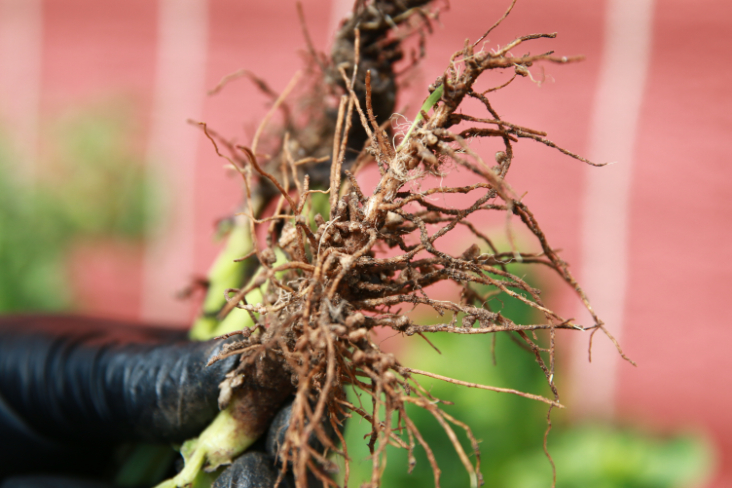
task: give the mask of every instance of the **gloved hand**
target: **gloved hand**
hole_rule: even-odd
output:
[[[43,487],[92,488],[112,486],[120,445],[133,442],[179,443],[200,433],[217,414],[218,385],[235,365],[236,357],[231,357],[206,367],[208,360],[219,352],[225,341],[189,342],[183,332],[138,326],[116,321],[74,317],[41,316],[0,317],[0,488],[32,488]],[[214,488],[274,487],[279,468],[275,461],[278,442],[290,420],[287,405],[273,421],[269,434],[233,463],[215,482]],[[291,480],[286,479],[280,486],[287,486]]]

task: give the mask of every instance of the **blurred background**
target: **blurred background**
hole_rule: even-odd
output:
[[[623,362],[606,339],[596,336],[591,364],[587,360],[588,337],[579,333],[560,337],[562,358],[557,380],[566,410],[553,413],[554,427],[547,443],[556,463],[559,487],[732,487],[732,321],[724,307],[732,279],[732,166],[726,164],[732,152],[732,8],[726,0],[520,0],[512,14],[484,45],[488,49],[529,32],[559,32],[556,40],[525,47],[587,56],[583,63],[532,68],[533,82],[523,78],[490,99],[505,120],[548,132],[551,140],[592,160],[615,163],[597,170],[530,141],[518,145],[509,181],[535,213],[553,245],[559,247],[609,328],[638,367]],[[280,91],[302,63],[303,40],[294,2],[237,0],[0,0],[0,312],[61,311],[188,326],[196,305],[178,296],[197,277],[204,276],[220,245],[214,238],[216,221],[232,213],[242,194],[238,180],[227,173],[204,137],[186,119],[204,120],[218,131],[248,144],[268,102],[250,82],[238,81],[213,98],[205,95],[223,76],[245,67]],[[542,450],[546,409],[525,399],[424,381],[436,396],[456,402],[448,411],[472,426],[481,442],[483,472],[489,487],[547,487],[552,472]],[[441,356],[420,341],[380,338],[406,364],[460,379],[547,394],[532,357],[506,337],[498,337],[493,358],[491,338],[438,337]],[[408,118],[465,37],[475,40],[504,12],[509,2],[453,1],[427,45],[428,56],[399,103]],[[302,3],[315,47],[327,51],[335,27],[351,6],[347,0],[308,0]],[[437,448],[444,486],[465,485],[467,477],[437,424],[415,412],[416,422]],[[406,478],[407,457],[396,452],[390,457],[383,486],[430,485],[433,476],[423,455],[411,477]],[[566,316],[586,319],[569,287],[546,275],[526,276],[547,289],[550,303]],[[351,450],[355,480],[368,470],[363,425],[351,421],[346,436],[364,448]],[[506,314],[518,321],[531,321],[530,313],[507,297],[495,296]],[[466,245],[458,234],[445,245],[460,253]],[[501,83],[489,77],[481,81],[486,89]],[[362,184],[371,189],[374,177],[364,174]],[[480,151],[488,160],[493,154],[487,146]],[[483,222],[481,230],[492,233],[490,222]]]

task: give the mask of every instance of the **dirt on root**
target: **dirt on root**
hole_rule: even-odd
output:
[[[494,111],[488,96],[528,74],[535,62],[566,64],[581,58],[516,52],[529,40],[555,38],[553,33],[531,34],[489,51],[477,46],[509,14],[515,2],[478,42],[466,42],[448,61],[444,73],[428,88],[436,103],[422,108],[409,136],[396,143],[389,123],[401,82],[424,54],[424,42],[441,10],[426,0],[356,1],[351,17],[341,24],[332,53],[328,57],[314,49],[306,32],[308,62],[297,84],[310,87],[295,107],[286,100],[295,82],[279,95],[266,88],[274,103],[250,146],[238,146],[202,124],[203,129],[216,148],[241,174],[247,194],[243,213],[253,236],[259,226],[267,231],[266,247],[254,249],[255,279],[239,290],[230,290],[221,318],[235,308],[246,310],[256,319],[256,328],[245,331],[220,356],[241,355],[240,365],[221,386],[221,403],[226,405],[237,390],[258,393],[239,412],[259,428],[267,421],[260,417],[263,401],[270,407],[294,392],[293,414],[280,455],[293,470],[298,487],[305,487],[309,470],[326,485],[338,486],[331,476],[336,467],[328,455],[335,453],[348,460],[348,448],[340,434],[339,419],[360,416],[373,426],[367,441],[372,454],[372,487],[378,487],[388,444],[406,449],[412,470],[418,446],[426,452],[438,487],[441,481],[438,461],[407,413],[407,404],[430,412],[446,432],[476,487],[480,482],[480,449],[468,426],[441,410],[439,401],[420,385],[418,376],[427,376],[461,385],[521,395],[547,404],[549,409],[562,407],[554,381],[556,329],[602,331],[615,343],[530,210],[504,179],[514,159],[513,145],[522,139],[534,140],[587,164],[597,165],[552,143],[545,132],[513,124]],[[409,368],[370,340],[372,329],[382,326],[408,336],[442,332],[466,335],[514,333],[534,355],[553,395],[549,398],[486,385],[477,385]],[[592,324],[580,325],[545,306],[539,291],[505,268],[510,261],[550,268],[572,288],[593,317]],[[506,293],[542,314],[543,322],[519,325],[486,305],[485,289]],[[469,215],[486,212],[505,214],[510,250],[499,251],[492,239],[468,220]],[[443,176],[446,166],[457,166],[470,173],[473,184],[459,187],[440,186],[421,191],[408,182]],[[435,240],[459,227],[467,228],[475,240],[461,254],[451,255],[434,247]],[[429,306],[446,319],[442,324],[427,326],[412,322],[399,306]],[[493,161],[484,161],[471,147],[472,138],[495,138],[504,145]],[[481,92],[475,86],[479,77],[489,70],[506,70],[513,74],[504,85]],[[513,245],[511,225],[521,225],[535,238],[539,251],[523,252]],[[360,188],[355,176],[367,165],[377,165],[381,181],[372,191]],[[462,290],[457,301],[433,299],[430,286],[449,281]],[[433,195],[470,194],[473,202],[463,209],[436,205]],[[345,398],[344,387],[354,387],[371,399],[368,405],[354,405]],[[467,97],[479,101],[485,113],[469,116],[460,106]],[[275,111],[282,111],[283,125],[266,133],[265,127]],[[262,288],[264,301],[249,305],[243,298],[255,288]],[[473,452],[465,452],[454,429],[466,432]],[[265,157],[257,149],[265,132],[273,155]],[[319,215],[316,197],[326,193],[330,209]],[[306,110],[308,124],[296,124],[295,110]],[[321,422],[330,422],[339,440],[333,441]],[[263,218],[264,207],[276,200],[275,213]],[[406,58],[404,74],[395,74],[395,63]],[[543,333],[549,346],[541,346],[536,333]],[[318,437],[320,449],[307,442],[313,436]],[[378,249],[390,249],[389,258]]]

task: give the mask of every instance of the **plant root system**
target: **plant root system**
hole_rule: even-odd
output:
[[[332,440],[322,425],[326,422],[337,428],[344,417],[361,417],[372,426],[367,442],[372,454],[371,487],[379,486],[388,444],[408,450],[411,470],[415,463],[414,449],[425,449],[437,486],[441,486],[438,460],[408,415],[414,406],[428,411],[446,432],[475,486],[481,485],[479,445],[468,426],[440,409],[441,401],[420,385],[420,375],[461,385],[519,395],[546,403],[550,409],[562,407],[554,382],[556,329],[601,330],[610,337],[566,265],[550,245],[535,216],[504,179],[514,161],[513,144],[526,138],[556,149],[587,164],[595,164],[557,146],[543,132],[513,124],[499,116],[486,96],[495,89],[482,92],[475,85],[484,72],[511,69],[515,78],[525,77],[534,63],[570,63],[580,58],[540,54],[516,54],[530,40],[555,37],[555,33],[525,35],[497,49],[483,50],[468,42],[451,57],[443,74],[429,89],[430,95],[408,134],[396,145],[387,122],[393,111],[398,85],[393,63],[404,57],[404,40],[414,36],[418,41],[411,57],[416,64],[421,54],[422,40],[439,13],[425,1],[357,1],[352,16],[341,25],[331,57],[320,54],[309,44],[309,64],[303,78],[311,83],[300,107],[311,115],[307,124],[298,124],[286,99],[289,89],[279,95],[266,88],[274,101],[271,113],[282,110],[284,125],[277,133],[269,135],[274,156],[263,156],[256,148],[270,118],[269,114],[249,147],[233,144],[202,124],[217,151],[242,175],[248,200],[243,213],[252,236],[260,225],[266,229],[266,244],[255,244],[250,259],[256,259],[261,271],[245,286],[228,290],[219,319],[239,308],[248,312],[255,322],[219,357],[240,354],[240,364],[222,385],[220,403],[225,408],[264,357],[280,366],[269,380],[295,395],[291,420],[280,455],[293,470],[298,486],[305,486],[309,471],[326,485],[338,486],[331,476],[337,467],[328,454],[335,453],[346,458],[345,481],[348,485],[348,445]],[[372,331],[379,326],[429,341],[428,333],[479,334],[512,333],[533,353],[551,391],[552,398],[466,382],[410,368],[372,342]],[[507,261],[548,267],[573,288],[595,322],[585,327],[549,309],[538,291],[506,268]],[[536,240],[541,252],[498,251],[492,240],[467,219],[471,215],[484,212],[501,213],[519,222]],[[543,319],[534,325],[519,324],[486,306],[485,288],[511,296],[537,311]],[[466,186],[442,186],[421,191],[409,182],[443,174],[449,165],[469,171],[474,182]],[[434,242],[460,226],[467,228],[475,239],[461,254],[452,255],[437,249]],[[428,306],[445,319],[439,326],[414,323],[399,307]],[[486,162],[470,147],[472,139],[495,138],[503,144],[494,161]],[[355,175],[368,163],[378,165],[381,180],[373,190],[359,187]],[[457,302],[431,298],[429,286],[449,281],[462,290]],[[472,203],[462,209],[437,205],[432,195],[461,194],[472,196]],[[467,97],[479,101],[485,113],[470,115],[458,110]],[[345,389],[354,388],[371,400],[366,405],[347,401]],[[455,430],[466,432],[472,452],[463,449]],[[263,218],[264,201],[277,200],[274,213]],[[262,303],[249,303],[244,298],[259,287]],[[539,345],[538,330],[548,339],[548,346]],[[316,436],[322,449],[316,449],[307,441]],[[315,201],[327,194],[328,207]]]

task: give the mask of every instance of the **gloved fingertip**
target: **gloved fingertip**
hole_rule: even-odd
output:
[[[293,402],[288,402],[285,406],[280,409],[273,419],[268,430],[266,435],[265,448],[267,453],[271,456],[277,458],[281,446],[284,442],[286,432],[289,426],[292,413]]]
[[[257,451],[251,451],[246,453],[234,461],[231,466],[226,469],[212,485],[212,488],[273,488],[277,480],[279,472],[274,463],[274,458],[263,452]],[[285,480],[278,485],[283,488],[290,488],[289,480]]]
[[[278,411],[271,423],[266,435],[265,448],[266,452],[280,461],[279,451],[285,440],[285,436],[291,420],[293,407],[293,402],[290,401]],[[338,438],[327,415],[324,415],[321,424],[323,431],[334,443],[338,444]],[[314,431],[309,438],[309,444],[317,451],[323,451],[323,445]]]

